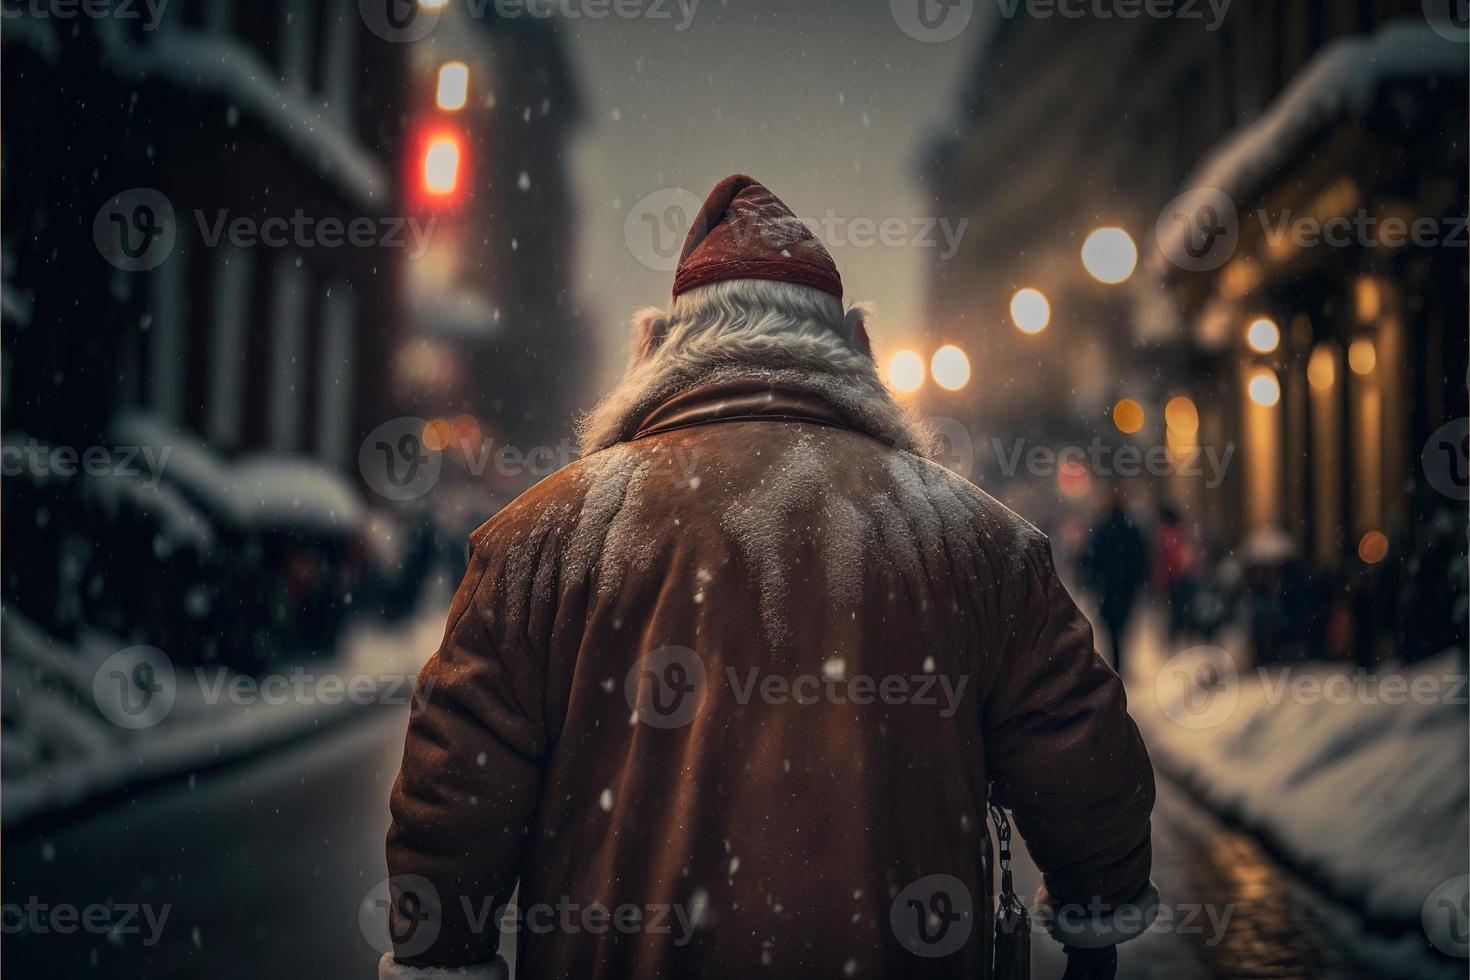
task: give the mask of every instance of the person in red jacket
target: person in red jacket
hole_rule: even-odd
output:
[[[453,602],[443,643],[424,668],[391,801],[388,859],[395,954],[383,957],[382,978],[500,976],[498,914],[511,918],[519,977],[982,977],[989,968],[994,916],[987,803],[1007,806],[1046,880],[1038,904],[1059,937],[1076,946],[1113,945],[1146,929],[1158,900],[1149,878],[1153,771],[1116,673],[1095,653],[1091,628],[1058,580],[1045,536],[976,487],[925,458],[927,435],[877,378],[862,307],[843,310],[841,281],[826,249],[767,188],[737,174],[712,191],[685,242],[670,309],[639,315],[635,355],[625,378],[581,424],[583,454],[473,532],[471,563]]]

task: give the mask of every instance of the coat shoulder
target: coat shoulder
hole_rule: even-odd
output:
[[[1006,554],[1036,558],[1050,556],[1050,542],[1043,532],[971,481],[936,462],[902,450],[895,450],[888,469],[912,474],[924,489],[926,499],[953,500],[970,515],[972,524],[990,547]]]

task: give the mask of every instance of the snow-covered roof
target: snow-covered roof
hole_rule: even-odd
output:
[[[322,530],[353,528],[366,520],[366,509],[357,494],[344,480],[317,463],[284,457],[260,455],[241,460],[234,468],[236,491],[248,501],[255,521],[262,524],[283,523],[299,526],[306,524]]]
[[[1342,38],[1323,48],[1263,115],[1228,138],[1205,158],[1185,184],[1190,189],[1220,189],[1239,206],[1249,202],[1269,179],[1298,156],[1300,151],[1335,123],[1368,115],[1382,86],[1397,81],[1441,77],[1465,77],[1470,66],[1470,56],[1464,41],[1455,42],[1420,19],[1394,21],[1373,35]],[[1171,227],[1169,234],[1173,239],[1191,233],[1182,223]],[[1169,242],[1160,242],[1162,254],[1180,254]]]
[[[223,98],[242,112],[258,119],[295,147],[299,153],[327,178],[337,181],[362,204],[381,207],[387,202],[392,182],[382,164],[335,119],[306,96],[278,83],[271,68],[247,47],[232,38],[177,28],[150,33],[148,42],[134,42],[120,30],[103,23],[98,26],[107,58],[119,73],[140,79],[157,78]]]
[[[358,526],[366,519],[366,509],[355,490],[339,475],[311,460],[261,454],[251,455],[231,465],[191,433],[178,430],[152,414],[131,412],[113,422],[113,436],[121,444],[145,446],[168,451],[163,467],[166,479],[216,513],[242,527],[259,527],[263,525],[308,526],[318,529],[340,529]]]

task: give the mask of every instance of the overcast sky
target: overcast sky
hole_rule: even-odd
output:
[[[936,44],[915,40],[901,29],[887,0],[700,0],[687,22],[677,0],[640,0],[644,9],[667,9],[668,19],[565,20],[587,115],[574,151],[572,174],[580,205],[580,293],[604,339],[604,381],[620,367],[626,319],[637,306],[666,303],[672,280],[671,266],[693,205],[724,175],[742,171],[764,182],[804,219],[823,221],[830,211],[843,218],[900,219],[917,236],[932,209],[925,203],[917,172],[923,140],[939,126],[952,126],[960,80],[976,49],[980,16],[954,39]],[[861,247],[829,242],[851,299],[869,299],[879,306],[879,344],[888,349],[922,311],[924,272],[932,258],[921,248],[877,244]],[[864,226],[838,224],[838,234],[856,240]],[[653,224],[681,225],[661,230],[662,245],[653,243]],[[944,248],[943,230],[935,228],[931,237]]]

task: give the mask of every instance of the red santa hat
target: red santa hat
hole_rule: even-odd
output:
[[[684,243],[672,290],[675,297],[696,287],[718,281],[746,278],[768,279],[816,288],[842,300],[842,283],[834,262],[825,247],[796,215],[765,186],[744,174],[725,177],[710,193],[695,218]]]

